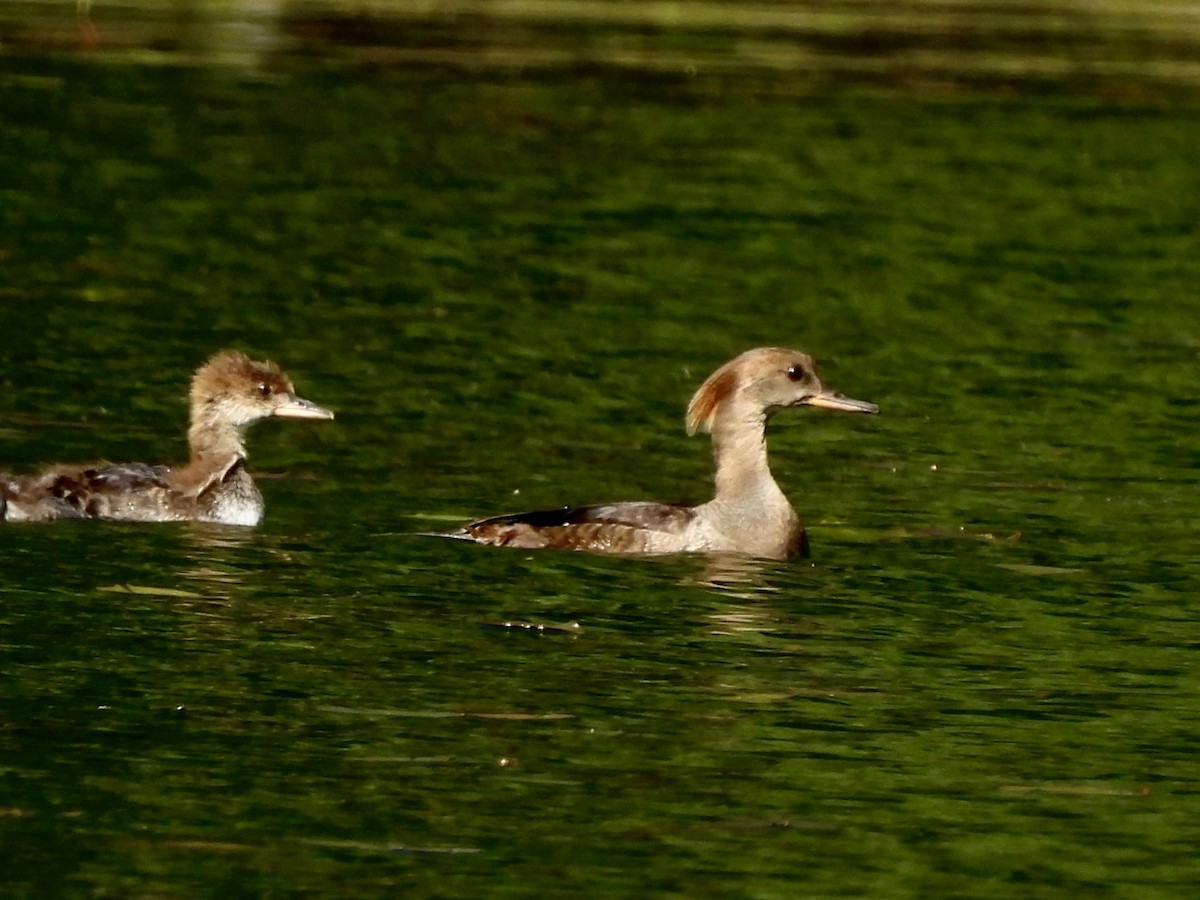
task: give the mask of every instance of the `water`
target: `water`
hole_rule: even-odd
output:
[[[1200,122],[1195,96],[1179,84],[1019,80],[926,84],[749,71],[693,74],[591,66],[528,70],[330,63],[337,49],[249,76],[224,69],[102,65],[25,50],[0,62],[0,468],[26,470],[49,460],[181,458],[188,374],[215,349],[231,345],[284,364],[304,396],[338,411],[335,423],[265,422],[249,435],[268,515],[259,530],[83,523],[5,528],[0,536],[1,835],[8,896],[1189,896],[1198,876],[1196,692],[1195,451]],[[814,558],[795,565],[506,552],[413,536],[479,515],[592,500],[704,498],[710,474],[707,446],[682,434],[683,405],[707,372],[736,353],[761,343],[808,348],[834,387],[882,406],[879,418],[784,411],[771,426],[773,470],[809,523]]]

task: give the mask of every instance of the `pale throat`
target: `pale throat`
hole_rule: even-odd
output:
[[[207,410],[194,417],[188,432],[189,448],[193,459],[200,457],[215,458],[247,457],[244,436],[247,426],[235,424],[224,418],[215,410]]]
[[[713,449],[716,466],[716,498],[724,502],[752,504],[758,506],[790,506],[770,472],[765,432],[766,414],[757,410],[740,416],[726,415],[719,416],[712,430]]]

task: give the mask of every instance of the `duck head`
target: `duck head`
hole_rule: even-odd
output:
[[[756,348],[742,354],[717,369],[697,390],[688,407],[686,421],[689,435],[704,431],[712,432],[725,426],[754,421],[762,422],[777,409],[798,406],[813,406],[850,412],[879,413],[877,404],[849,398],[826,387],[821,380],[813,357],[800,351],[782,348]]]

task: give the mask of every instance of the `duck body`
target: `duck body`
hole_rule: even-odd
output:
[[[537,549],[549,547],[615,552],[667,553],[682,550],[688,534],[698,524],[695,510],[688,506],[650,502],[622,502],[612,504],[572,507],[499,516],[472,523],[454,535],[482,543],[525,549]]]
[[[801,520],[773,478],[768,465],[765,430],[768,417],[783,407],[810,405],[855,412],[877,413],[878,406],[845,397],[822,386],[813,359],[800,351],[760,347],[740,355],[714,372],[695,393],[687,411],[688,434],[706,430],[712,435],[716,474],[715,497],[706,503],[693,506],[652,502],[626,502],[506,515],[477,521],[447,535],[488,545],[527,549],[554,548],[610,553],[655,554],[686,552],[731,553],[776,559],[808,554],[807,537]]]
[[[270,416],[332,420],[333,413],[295,395],[290,379],[272,363],[254,361],[239,353],[226,351],[210,359],[193,377],[191,393],[190,461],[178,467],[137,463],[55,467],[33,476],[0,476],[0,517],[9,522],[40,521],[69,518],[91,518],[149,522],[193,521],[246,526],[259,525],[264,515],[264,501],[247,468],[244,431],[255,422]]]
[[[557,548],[607,553],[664,554],[685,552],[738,553],[767,558],[783,558],[808,554],[805,530],[794,513],[782,523],[750,523],[736,521],[724,532],[715,524],[721,520],[721,511],[711,503],[700,506],[642,501],[564,508],[498,516],[475,522],[449,535],[491,545],[525,549]],[[747,535],[741,539],[733,537],[729,532]]]
[[[239,459],[223,476],[199,491],[191,491],[181,482],[180,469],[136,463],[60,468],[23,482],[17,481],[9,491],[13,499],[3,517],[9,521],[41,521],[64,518],[93,518],[149,522],[194,521],[234,525],[254,526],[261,523],[265,508],[262,496],[246,468],[245,459]]]

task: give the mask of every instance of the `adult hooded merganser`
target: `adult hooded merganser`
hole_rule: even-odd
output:
[[[803,352],[780,348],[759,348],[745,352],[716,370],[695,393],[686,412],[687,432],[709,431],[712,437],[716,469],[714,499],[699,506],[645,502],[628,502],[507,515],[477,521],[445,535],[484,544],[530,549],[557,548],[614,553],[663,553],[686,552],[735,553],[778,560],[808,552],[803,524],[770,473],[765,436],[766,421],[778,408],[810,406],[861,413],[878,413],[876,404],[847,398],[822,386],[814,360]]]
[[[34,521],[63,518],[96,518],[156,522],[187,520],[254,527],[262,521],[264,502],[246,467],[245,429],[259,420],[273,416],[308,419],[334,419],[334,413],[297,396],[287,375],[273,363],[252,360],[240,352],[228,351],[216,355],[194,373],[190,392],[189,463],[175,467],[137,463],[58,467],[24,478],[0,474],[0,517],[8,521]]]

